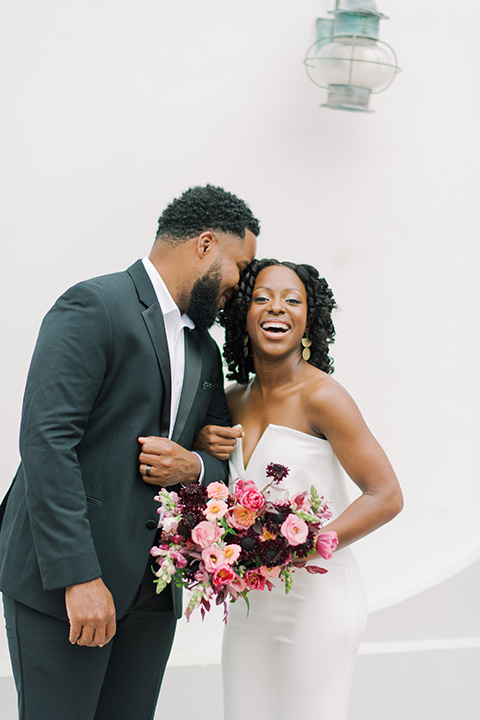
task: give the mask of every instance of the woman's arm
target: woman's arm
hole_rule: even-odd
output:
[[[346,546],[370,533],[395,517],[403,508],[403,497],[397,478],[385,453],[368,428],[356,404],[346,390],[329,376],[309,398],[309,414],[313,419],[315,433],[325,435],[342,466],[363,494],[353,502],[334,520],[324,527],[324,531],[336,531],[339,541],[339,548]]]

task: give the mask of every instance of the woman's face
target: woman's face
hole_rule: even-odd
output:
[[[305,333],[307,318],[307,296],[305,286],[294,271],[284,266],[269,266],[261,271],[257,276],[252,296],[251,304],[247,314],[247,331],[251,341],[252,347],[257,353],[278,357],[288,354],[301,353],[301,340]]]

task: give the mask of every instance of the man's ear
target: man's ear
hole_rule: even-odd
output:
[[[217,243],[216,235],[211,231],[208,230],[201,233],[196,239],[196,250],[199,258],[203,257],[213,250]]]

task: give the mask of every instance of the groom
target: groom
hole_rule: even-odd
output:
[[[85,281],[67,290],[45,317],[37,340],[25,391],[20,440],[22,462],[0,510],[0,587],[3,593],[8,640],[18,694],[20,720],[151,720],[182,604],[178,589],[170,587],[156,596],[148,551],[154,542],[158,518],[154,484],[163,486],[225,480],[226,466],[208,455],[189,451],[198,431],[204,424],[229,425],[219,351],[206,330],[238,281],[240,273],[254,257],[259,224],[244,201],[218,187],[208,186],[189,189],[163,211],[150,257],[136,262],[126,271]]]

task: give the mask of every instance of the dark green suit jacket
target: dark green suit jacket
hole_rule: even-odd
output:
[[[155,487],[142,482],[138,466],[139,436],[166,435],[169,420],[170,370],[162,312],[142,261],[138,261],[127,271],[88,280],[69,289],[56,303],[44,319],[33,356],[25,393],[20,438],[21,464],[0,512],[0,589],[14,599],[47,614],[66,619],[64,587],[101,577],[113,594],[118,619],[125,613],[141,582],[155,536],[158,504],[154,499]],[[208,423],[224,425],[230,422],[223,389],[223,378],[219,350],[206,330],[185,331],[186,358],[184,384],[172,440],[189,449],[201,426]],[[203,453],[206,482],[226,480],[226,465]],[[181,613],[180,591],[174,590],[174,610],[178,618]]]

